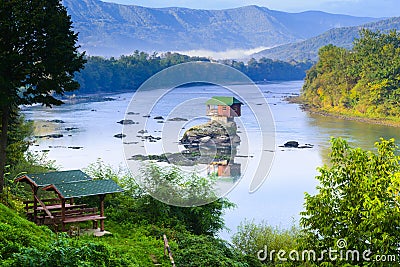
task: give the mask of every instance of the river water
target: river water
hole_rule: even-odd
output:
[[[331,137],[343,137],[353,145],[373,150],[373,145],[380,137],[400,139],[399,128],[338,119],[304,112],[298,105],[284,101],[285,97],[298,94],[304,81],[292,81],[290,82],[268,83],[258,85],[268,103],[275,122],[275,157],[267,179],[255,193],[249,193],[250,177],[245,176],[227,196],[230,200],[236,204],[237,208],[227,211],[224,217],[227,227],[232,230],[220,233],[222,237],[228,239],[236,230],[241,221],[247,219],[259,222],[263,220],[272,225],[289,227],[294,223],[298,223],[299,213],[303,209],[304,192],[313,193],[317,184],[315,178],[317,174],[316,168],[327,162],[329,151],[329,141]],[[113,136],[123,132],[123,125],[116,123],[124,118],[139,122],[137,129],[143,128],[141,122],[145,115],[167,117],[172,107],[191,98],[206,97],[228,93],[215,86],[200,86],[183,88],[172,91],[166,101],[160,101],[150,114],[138,103],[136,111],[125,118],[125,113],[134,93],[129,93],[101,96],[85,101],[72,101],[64,105],[50,109],[39,106],[22,108],[26,118],[39,122],[35,135],[40,136],[51,134],[63,134],[62,138],[37,138],[35,144],[30,147],[31,151],[47,151],[49,159],[54,160],[61,170],[82,169],[99,159],[115,167],[127,167],[122,140]],[[249,116],[250,111],[244,106],[242,110],[242,131],[247,130],[249,140],[257,137],[257,128]],[[278,146],[293,139],[301,144],[313,144],[312,148],[297,149],[293,148],[282,148]],[[178,117],[189,118],[193,112],[206,109],[194,104],[192,108],[185,108]],[[153,137],[162,136],[161,124],[153,123],[152,133]],[[200,117],[200,120],[191,120],[185,124],[185,128],[206,120]],[[157,145],[150,153],[157,153]],[[250,99],[256,103],[261,99]],[[62,123],[52,121],[61,119]]]

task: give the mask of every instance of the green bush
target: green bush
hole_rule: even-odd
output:
[[[145,225],[149,224],[163,227],[174,228],[178,230],[185,230],[195,234],[201,234],[214,235],[219,231],[224,228],[223,213],[225,209],[233,208],[235,205],[224,198],[219,199],[206,205],[195,207],[179,207],[166,204],[155,199],[138,186],[133,177],[123,170],[114,170],[109,166],[100,161],[97,161],[85,170],[89,175],[97,179],[112,179],[125,189],[124,193],[107,196],[105,201],[106,213],[109,220],[122,224],[135,225]],[[178,183],[178,179],[185,174],[178,169],[169,169],[162,168],[156,165],[147,165],[147,172],[158,177],[164,177],[170,181]],[[198,181],[196,176],[190,178],[194,188],[197,186],[193,185]],[[87,199],[81,200],[86,203]],[[97,202],[97,199],[92,200]]]
[[[299,229],[294,225],[289,229],[282,229],[278,227],[274,227],[269,225],[264,221],[258,224],[253,221],[244,220],[238,227],[238,231],[232,236],[232,242],[236,248],[244,254],[256,257],[258,256],[258,252],[262,250],[267,254],[267,258],[262,262],[265,264],[274,265],[278,264],[277,253],[273,254],[273,259],[270,259],[270,255],[269,252],[283,250],[288,253],[297,248],[297,241],[299,237]]]
[[[206,267],[210,266],[217,267],[241,267],[260,266],[259,262],[253,258],[244,255],[230,246],[226,241],[216,238],[210,236],[186,234],[179,237],[177,243],[178,247],[176,251],[173,251],[176,264],[181,267]]]
[[[33,247],[25,247],[20,250],[20,252],[13,255],[14,263],[13,261],[13,266],[43,266],[47,267],[66,266],[74,267],[89,266],[110,266],[111,251],[108,245],[98,242],[86,242],[66,237],[60,236],[55,240],[48,243],[46,247],[41,248]]]
[[[302,233],[301,244],[304,249],[313,249],[319,256],[323,251],[332,249],[341,250],[358,250],[360,257],[353,259],[338,257],[335,261],[325,256],[326,264],[341,265],[348,263],[366,266],[377,266],[373,259],[375,255],[395,255],[397,260],[388,264],[399,265],[399,247],[400,233],[398,229],[400,222],[400,198],[399,194],[400,188],[400,157],[396,155],[398,149],[393,139],[374,143],[378,151],[374,152],[350,147],[347,142],[341,139],[332,139],[332,148],[330,165],[319,168],[320,175],[316,177],[319,182],[316,195],[305,194],[305,210],[300,221],[303,228]],[[363,260],[362,253],[370,251],[370,261]]]

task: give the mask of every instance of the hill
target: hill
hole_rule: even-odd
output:
[[[359,31],[363,28],[375,31],[379,30],[384,32],[393,29],[400,30],[400,17],[396,17],[370,23],[359,26],[345,27],[332,29],[320,35],[297,43],[287,44],[261,51],[253,55],[254,58],[261,58],[263,57],[280,60],[290,60],[294,59],[300,61],[309,59],[314,61],[317,60],[319,47],[320,48],[324,46],[330,44],[348,49],[350,49],[355,38],[359,38]]]
[[[353,47],[350,51],[333,45],[325,46],[319,50],[319,60],[307,73],[305,81],[300,98],[313,110],[348,116],[371,119],[379,123],[398,125],[399,121],[400,109],[398,104],[400,100],[400,33],[396,31],[385,33],[374,32],[370,30],[363,30],[360,37],[354,41]]]
[[[107,3],[97,0],[62,0],[74,23],[75,30],[79,33],[79,44],[91,55],[114,56],[131,53],[135,50],[150,51],[185,51],[199,49],[215,51],[224,51],[232,49],[252,49],[260,47],[270,47],[306,39],[319,34],[332,28],[357,25],[378,20],[373,18],[329,14],[323,12],[313,11],[298,13],[288,13],[270,10],[264,7],[252,6],[222,10],[199,10],[183,8],[149,8],[132,5],[123,5],[112,3]]]

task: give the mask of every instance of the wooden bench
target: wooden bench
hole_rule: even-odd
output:
[[[98,221],[101,221],[107,218],[98,214],[98,208],[85,208],[79,207],[77,208],[73,208],[64,211],[64,219],[62,214],[63,213],[59,211],[51,214],[54,216],[55,220],[61,222],[63,226],[63,228],[65,228],[65,224],[89,221],[93,221],[93,228],[96,229],[98,228]]]
[[[88,205],[86,204],[66,204],[65,207],[68,211],[68,209],[73,209],[78,208],[85,207]],[[49,210],[60,210],[62,209],[62,205],[60,204],[57,204],[53,205],[46,205],[46,208]],[[43,210],[43,207],[38,207],[37,209],[38,211]]]
[[[34,202],[33,200],[29,200],[27,201],[23,201],[23,202],[25,205],[25,210],[27,214],[32,213],[33,213],[34,208],[35,208],[33,204],[34,204]],[[56,199],[55,198],[51,199],[43,199],[42,202],[47,204],[49,206],[53,205],[57,203],[60,203],[60,199]],[[36,209],[40,207],[40,205],[41,204],[37,203]]]
[[[49,216],[47,214],[45,211],[44,207],[43,207],[39,205],[36,209],[37,211],[37,218],[41,223],[39,224],[47,224],[42,221]],[[51,214],[56,217],[59,212],[52,212],[55,211],[63,209],[61,204],[55,204],[53,205],[46,205],[46,209],[49,211],[52,211]],[[82,208],[86,207],[88,205],[86,204],[66,204],[65,207],[66,211]],[[33,220],[34,210],[29,210],[26,214],[28,218],[28,219]]]
[[[98,221],[106,220],[106,217],[101,215],[97,214],[98,208],[73,208],[69,210],[65,210],[64,217],[65,217],[63,221],[62,217],[62,211],[52,212],[52,218],[44,213],[40,216],[38,216],[38,220],[40,220],[40,223],[46,225],[57,225],[62,224],[65,229],[65,224],[89,221],[93,221],[93,229],[98,229]]]
[[[98,209],[99,208],[87,208],[81,207],[77,205],[76,207],[70,207],[70,208],[65,210],[65,213],[64,213],[66,217],[71,217],[85,215],[92,214],[97,215]],[[62,211],[56,211],[58,212],[54,212],[51,214],[55,217],[61,217],[62,215]]]

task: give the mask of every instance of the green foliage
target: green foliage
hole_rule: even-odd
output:
[[[91,164],[87,167],[84,170],[84,172],[94,179],[104,180],[109,179],[114,180],[112,181],[118,182],[121,180],[127,180],[130,175],[127,171],[121,168],[120,168],[116,171],[112,166],[105,163],[99,158],[96,162]]]
[[[10,266],[69,266],[73,267],[88,266],[110,266],[111,262],[111,254],[110,247],[100,242],[84,241],[60,236],[53,241],[48,243],[47,247],[41,249],[28,247],[22,248],[19,253],[14,254],[13,257],[14,263]]]
[[[143,52],[135,51],[134,55],[126,56],[122,56],[118,59],[113,58],[107,59],[100,57],[88,57],[84,70],[76,74],[76,79],[81,85],[80,93],[110,92],[132,90],[139,88],[141,84],[157,72],[174,65],[194,61],[209,61],[209,59],[200,57],[192,57],[170,52],[160,55],[155,54],[151,55]],[[220,62],[243,72],[255,81],[287,80],[304,79],[306,70],[310,68],[312,64],[311,62],[291,62],[275,61],[263,58],[258,61],[254,59],[250,60],[246,65],[242,62],[226,60]]]
[[[107,59],[98,56],[88,57],[85,65],[85,69],[78,73],[76,73],[76,79],[81,86],[80,93],[112,92],[119,91],[136,90],[144,82],[154,74],[164,69],[177,64],[194,61],[210,61],[206,58],[196,57],[191,57],[184,55],[169,52],[162,55],[161,56],[155,53],[151,55],[144,52],[139,52],[137,49],[131,56],[122,56],[118,59],[113,58]]]
[[[55,98],[55,94],[62,94],[66,91],[72,91],[78,89],[78,83],[72,79],[75,72],[82,68],[84,63],[83,55],[78,54],[78,48],[76,44],[78,37],[72,30],[72,22],[65,8],[60,1],[56,0],[43,1],[39,0],[29,1],[16,0],[11,2],[2,2],[0,8],[0,29],[2,33],[2,42],[0,48],[0,89],[0,106],[2,111],[5,107],[15,107],[22,104],[42,103],[46,105],[56,105],[61,103]]]
[[[154,163],[145,163],[140,170],[138,174],[135,178],[139,181],[144,190],[156,198],[169,204],[189,207],[198,206],[214,201],[217,197],[215,194],[213,189],[218,178],[216,175],[211,175],[204,177],[198,175],[195,171],[189,172],[181,170],[179,167],[173,165],[164,167],[161,167]]]
[[[88,167],[85,171],[91,176],[100,179],[114,179],[125,189],[124,193],[107,196],[105,203],[107,217],[116,222],[123,224],[132,224],[139,225],[152,224],[160,227],[175,228],[179,230],[184,230],[196,234],[214,235],[224,227],[224,223],[222,217],[224,209],[233,208],[234,204],[223,198],[217,200],[203,206],[191,207],[180,207],[166,204],[155,199],[138,186],[134,178],[123,170],[114,170],[109,166],[99,161]],[[193,190],[193,194],[197,194],[209,186],[206,181],[202,181],[199,177],[194,174],[189,177],[177,168],[162,168],[155,164],[150,164],[142,170],[149,175],[148,178],[155,181],[160,178],[167,180],[171,183],[180,183],[184,180],[186,188]]]
[[[33,223],[26,220],[20,217],[14,212],[2,204],[0,202],[0,262],[5,261],[12,258],[15,253],[19,253],[22,248],[29,247],[36,247],[41,248],[46,246],[46,241],[50,236],[50,238],[54,235],[48,228],[44,227],[38,227]]]
[[[29,121],[25,121],[25,117],[17,112],[14,113],[11,118],[7,133],[7,153],[6,162],[7,164],[5,168],[6,172],[4,176],[4,183],[3,194],[0,194],[0,202],[19,211],[21,206],[21,204],[17,197],[27,198],[26,197],[31,195],[31,188],[24,185],[14,183],[14,179],[22,174],[27,173],[47,172],[47,171],[56,169],[55,162],[47,159],[47,153],[36,153],[28,151],[28,149],[33,132],[33,123]]]
[[[173,254],[177,266],[258,266],[245,263],[248,262],[259,263],[254,257],[242,255],[232,248],[225,242],[213,236],[224,227],[222,215],[224,209],[232,207],[234,205],[225,199],[221,199],[200,207],[179,207],[166,204],[155,199],[138,186],[132,176],[121,170],[115,170],[99,161],[86,168],[86,172],[92,176],[101,179],[105,178],[112,179],[119,178],[118,182],[126,191],[122,194],[106,197],[106,213],[109,221],[107,225],[114,232],[118,232],[117,236],[106,238],[115,247],[117,246],[122,255],[127,261],[135,263],[143,262],[150,257],[154,261],[160,262],[163,245],[161,238],[163,234],[167,234]],[[162,177],[172,183],[180,183],[185,174],[177,168],[162,168],[154,164],[149,164],[143,170],[154,179]],[[146,245],[146,250],[133,244],[133,240],[139,239],[146,244],[151,243],[153,247],[150,251]],[[194,176],[190,183],[199,183],[198,177]],[[138,259],[140,254],[143,258],[140,262]]]
[[[375,255],[397,255],[397,265],[399,257],[398,242],[400,238],[400,233],[397,228],[400,222],[400,198],[399,194],[400,186],[400,157],[394,154],[397,148],[393,139],[388,141],[383,139],[375,144],[378,152],[365,151],[359,148],[351,148],[343,139],[332,139],[331,165],[319,168],[320,175],[316,177],[320,184],[317,188],[318,192],[314,195],[306,194],[305,201],[305,211],[301,213],[301,224],[304,228],[301,240],[301,246],[306,250],[314,249],[319,256],[323,250],[338,249],[337,242],[343,238],[347,244],[345,250],[358,250],[361,256],[364,251],[371,251],[371,261]],[[360,260],[348,261],[339,259],[333,264],[340,265],[347,263],[356,264],[361,263],[365,266],[374,266],[374,262],[365,262],[360,255]]]
[[[360,33],[361,38],[354,40],[354,48],[350,51],[330,45],[321,48],[319,52],[319,62],[308,71],[302,93],[302,98],[305,102],[313,107],[327,111],[341,113],[347,115],[392,120],[397,121],[400,113],[400,108],[398,104],[400,100],[400,33],[393,31],[386,34],[362,29]]]
[[[254,81],[266,81],[283,80],[281,81],[290,80],[301,80],[305,78],[305,74],[307,70],[311,67],[313,62],[309,61],[299,62],[292,60],[288,62],[278,60],[274,60],[263,57],[258,60],[256,60],[253,58],[248,61],[246,65],[242,62],[232,61],[223,61],[223,63],[231,66],[241,71],[248,76]]]
[[[0,204],[0,266],[139,266],[170,265],[169,258],[164,256],[164,244],[161,236],[166,233],[177,266],[259,266],[259,261],[252,256],[244,255],[233,248],[226,242],[213,236],[223,227],[222,212],[227,207],[234,205],[224,199],[199,207],[193,207],[189,208],[170,206],[154,199],[137,186],[132,177],[122,170],[116,171],[102,162],[98,161],[84,170],[96,179],[116,179],[125,189],[125,193],[110,195],[106,197],[106,228],[113,234],[98,238],[88,236],[76,238],[53,234],[47,227],[40,227],[20,217],[14,212]],[[157,169],[157,172],[164,172]]]
[[[111,221],[107,223],[107,227],[114,235],[102,237],[102,240],[112,247],[113,253],[116,257],[113,260],[113,265],[120,266],[136,266],[140,267],[145,266],[153,266],[158,263],[164,266],[170,266],[169,258],[164,255],[164,243],[162,239],[162,234],[167,233],[169,237],[174,236],[169,234],[171,230],[158,228],[152,225],[137,225],[133,227],[130,225],[122,224]],[[169,243],[173,251],[176,252],[176,243],[170,238]]]
[[[6,164],[12,166],[19,164],[20,160],[24,158],[24,153],[28,150],[29,146],[29,139],[33,134],[33,123],[29,121],[25,121],[25,117],[20,114],[15,114],[10,122],[8,132],[7,148],[6,153],[7,151],[7,159]]]
[[[224,224],[222,216],[224,209],[233,208],[234,204],[223,198],[215,200],[216,198],[212,189],[214,182],[212,177],[201,177],[195,173],[188,174],[176,167],[161,167],[155,164],[145,165],[139,178],[143,183],[144,189],[159,197],[166,199],[173,197],[175,202],[181,199],[183,204],[191,203],[196,204],[197,199],[213,201],[205,205],[183,207],[172,205],[168,205],[155,199],[151,196],[146,194],[139,202],[141,210],[140,214],[146,214],[151,223],[164,224],[172,226],[182,226],[188,231],[195,234],[199,234],[213,235],[223,228]]]
[[[140,227],[135,229],[119,226],[114,228],[116,235],[99,238],[88,236],[78,238],[70,238],[63,234],[56,235],[44,226],[38,226],[19,216],[13,211],[1,204],[0,205],[0,266],[47,266],[51,267],[66,266],[132,266],[138,267],[147,266],[154,266],[153,257],[159,263],[169,262],[163,258],[163,242],[150,234],[146,228]]]
[[[0,258],[1,266],[106,266],[110,253],[108,248],[101,243],[85,242],[72,239],[62,236],[57,236],[46,227],[40,227],[20,217],[13,211],[0,204]]]
[[[267,257],[263,264],[272,265],[278,264],[277,253],[272,254],[274,258],[271,261],[269,252],[283,250],[288,253],[297,248],[297,240],[299,237],[299,229],[294,225],[289,229],[282,229],[278,227],[273,227],[262,221],[260,224],[256,224],[252,221],[245,220],[238,227],[237,231],[232,238],[232,242],[235,247],[246,255],[250,255],[257,257],[259,251],[266,251]]]
[[[0,6],[0,31],[2,35],[0,46],[0,122],[1,127],[0,136],[0,194],[3,190],[7,151],[19,151],[22,144],[15,142],[7,148],[7,142],[9,138],[8,133],[10,126],[19,119],[15,114],[18,107],[23,104],[28,105],[38,103],[48,106],[63,104],[56,96],[78,89],[79,85],[73,78],[76,71],[80,70],[85,62],[83,55],[78,54],[78,47],[76,43],[79,37],[72,30],[72,22],[60,0],[50,0],[46,1],[38,0],[27,1],[21,0],[13,1],[1,1]],[[9,156],[8,161],[16,160]],[[16,139],[21,140],[17,132]],[[20,134],[24,134],[23,130]]]
[[[10,165],[6,166],[7,172],[4,179],[5,183],[4,190],[3,194],[4,198],[3,204],[13,208],[19,211],[19,207],[21,204],[18,198],[27,199],[32,197],[32,191],[31,187],[24,183],[15,183],[14,180],[18,177],[23,174],[30,173],[38,173],[47,172],[51,170],[57,170],[57,166],[55,165],[55,161],[49,160],[46,153],[33,152],[27,151],[21,157],[14,165]]]
[[[208,236],[200,235],[193,235],[187,234],[180,237],[177,242],[178,246],[174,254],[174,259],[177,265],[177,266],[188,267],[196,266],[197,267],[209,266],[218,267],[243,267],[258,266],[260,265],[254,257],[245,256],[231,247],[226,241]]]

